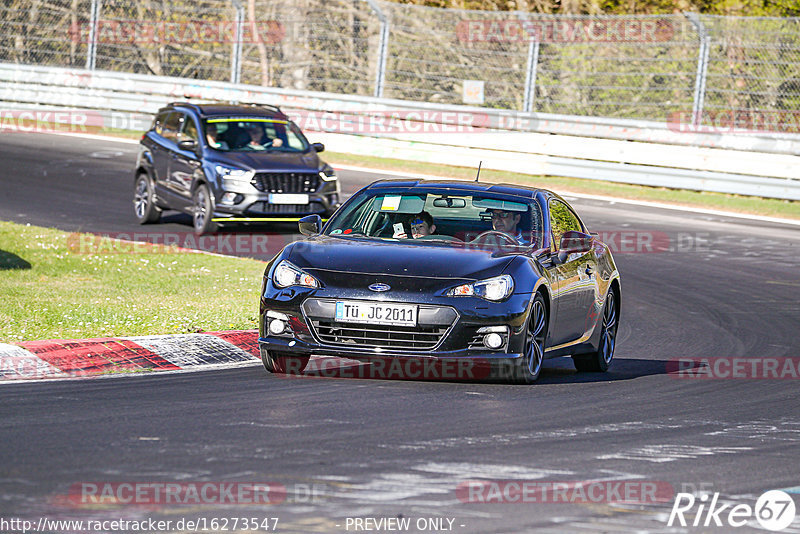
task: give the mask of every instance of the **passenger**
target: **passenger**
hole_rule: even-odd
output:
[[[418,214],[413,215],[408,218],[407,222],[411,229],[412,235],[414,239],[430,235],[436,231],[436,226],[433,222],[432,216],[427,211],[423,211]],[[392,238],[398,238],[403,239],[408,237],[404,230],[401,232],[395,232]]]
[[[410,223],[413,238],[419,238],[433,234],[436,230],[436,226],[433,222],[432,216],[427,211],[423,211],[411,218]]]
[[[218,139],[220,133],[215,123],[208,123],[206,126],[206,139],[209,146],[216,149],[228,150],[228,144],[224,141]]]

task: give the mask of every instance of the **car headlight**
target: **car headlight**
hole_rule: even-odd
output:
[[[296,267],[286,260],[282,260],[274,269],[272,277],[273,282],[278,288],[283,288],[295,285],[314,288],[320,287],[320,283],[316,278]]]
[[[222,179],[223,187],[227,188],[251,185],[251,182],[255,175],[255,171],[231,168],[220,165],[216,165],[215,170],[218,176]]]
[[[327,167],[319,171],[319,175],[323,181],[332,181],[337,179],[336,173],[332,167]]]
[[[513,278],[507,274],[468,284],[458,286],[449,290],[447,296],[475,296],[492,301],[500,301],[506,298],[513,292],[514,286]]]

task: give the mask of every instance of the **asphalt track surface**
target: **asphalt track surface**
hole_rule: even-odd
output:
[[[796,227],[616,203],[575,199],[573,203],[593,231],[644,233],[666,241],[671,251],[614,253],[623,280],[622,315],[615,360],[609,373],[577,375],[568,359],[548,360],[537,385],[517,386],[478,383],[331,378],[284,379],[257,367],[208,372],[17,384],[0,386],[0,517],[112,519],[116,518],[279,517],[278,532],[355,532],[347,517],[410,517],[412,533],[418,518],[450,518],[453,532],[732,532],[731,527],[665,527],[672,501],[659,504],[581,503],[464,503],[455,492],[460,483],[474,479],[533,481],[631,480],[668,482],[675,491],[699,489],[720,493],[719,502],[750,504],[765,490],[800,486],[800,398],[797,380],[753,379],[689,380],[667,372],[669,360],[680,357],[798,358],[800,315],[800,232]],[[0,136],[0,219],[75,230],[107,232],[137,230],[130,200],[136,145],[49,135]],[[282,484],[288,491],[286,501],[272,506],[200,504],[78,506],[63,500],[78,483],[85,482],[249,482]],[[341,171],[340,176],[347,194],[373,179],[369,174]],[[188,219],[170,215],[159,231],[189,231]],[[754,531],[758,524],[753,521],[735,532]],[[800,532],[799,518],[784,532]]]

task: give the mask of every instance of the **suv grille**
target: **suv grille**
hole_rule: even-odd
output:
[[[272,193],[311,193],[316,192],[320,185],[321,179],[318,174],[310,173],[257,173],[251,182],[253,186],[260,191]]]
[[[308,204],[295,205],[297,204],[270,204],[264,201],[259,201],[250,205],[246,211],[248,215],[271,214],[278,214],[282,215],[287,214],[308,214],[323,214],[325,210],[324,206],[318,202],[311,202]]]
[[[406,327],[364,324],[345,324],[327,320],[313,319],[311,323],[315,333],[322,343],[348,347],[363,347],[372,348],[376,347],[406,350],[430,350],[435,348],[440,342],[449,329],[449,325]]]

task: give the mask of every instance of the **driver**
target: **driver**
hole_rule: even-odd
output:
[[[521,244],[527,244],[528,241],[523,234],[522,230],[518,228],[522,213],[497,209],[490,209],[493,230],[505,233],[515,238]]]
[[[250,148],[256,150],[265,150],[267,146],[278,147],[282,146],[282,140],[278,138],[270,139],[266,136],[263,128],[257,124],[247,124],[246,130],[250,137],[250,142],[246,145]]]

